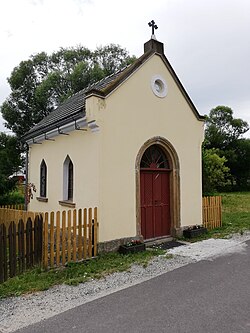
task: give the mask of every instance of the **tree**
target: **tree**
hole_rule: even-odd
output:
[[[129,56],[126,50],[117,45],[112,44],[107,46],[98,48],[93,52],[88,49],[81,46],[74,48],[63,48],[49,56],[44,52],[31,56],[30,59],[21,62],[18,66],[14,68],[8,81],[11,89],[10,95],[1,106],[1,110],[3,117],[6,122],[6,127],[12,130],[19,138],[53,110],[60,103],[70,96],[93,83],[131,63],[135,58]]]
[[[229,174],[229,168],[225,166],[226,161],[226,157],[220,157],[218,154],[218,150],[214,149],[203,149],[202,156],[203,177],[202,181],[203,187],[203,195],[214,193],[218,188],[226,185]]]
[[[233,111],[231,108],[224,106],[218,106],[211,110],[206,120],[205,136],[204,145],[204,149],[216,149],[216,154],[220,157],[224,157],[225,159],[224,163],[230,170],[232,184],[236,185],[238,189],[246,188],[250,180],[250,161],[249,163],[250,148],[249,139],[242,138],[242,135],[249,130],[249,126],[247,122],[233,117]],[[203,170],[204,174],[206,175],[207,170]],[[206,169],[206,164],[203,165]]]
[[[15,179],[9,177],[14,173],[19,170],[22,163],[22,160],[18,143],[16,137],[4,134],[5,133],[0,133],[0,202],[4,195],[12,191],[15,187]]]
[[[233,118],[233,111],[230,107],[224,106],[218,106],[211,110],[206,120],[205,139],[205,144],[206,148],[217,148],[221,150],[226,149],[234,142],[240,138],[242,134],[246,133],[249,129],[249,126],[247,122],[240,119]]]

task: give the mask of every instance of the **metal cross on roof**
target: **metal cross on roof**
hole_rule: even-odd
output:
[[[158,27],[157,25],[156,25],[154,20],[150,20],[152,21],[147,24],[151,27],[152,27],[152,35],[154,35],[154,30],[159,28]]]

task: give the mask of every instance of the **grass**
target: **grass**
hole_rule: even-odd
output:
[[[236,192],[232,193],[225,193],[221,194],[222,196],[222,228],[219,230],[214,230],[214,234],[218,234],[221,236],[227,236],[233,233],[243,233],[247,230],[250,230],[250,192]]]
[[[10,279],[0,285],[0,299],[6,297],[13,296],[17,296],[22,294],[46,290],[55,285],[61,284],[76,285],[92,279],[98,279],[110,273],[129,270],[130,266],[135,263],[146,267],[151,258],[165,252],[158,249],[153,249],[142,252],[126,255],[122,255],[118,253],[111,253],[99,256],[95,259],[86,261],[79,263],[71,263],[64,267],[47,271],[37,268],[30,270],[19,276]]]

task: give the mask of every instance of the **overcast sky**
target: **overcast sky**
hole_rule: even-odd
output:
[[[143,52],[143,44],[152,37],[148,22],[154,19],[159,28],[156,32],[156,38],[164,44],[166,55],[192,100],[201,114],[208,114],[211,108],[221,105],[230,106],[234,111],[234,116],[250,121],[250,0],[119,0],[8,0],[0,2],[0,43],[1,47],[0,56],[0,106],[8,96],[10,91],[7,81],[14,67],[19,65],[22,60],[27,60],[31,55],[44,51],[48,53],[59,50],[60,47],[73,47],[81,45],[94,50],[97,46],[115,43],[128,50],[131,55],[140,56]],[[2,124],[2,119],[0,119],[0,131],[6,131]]]

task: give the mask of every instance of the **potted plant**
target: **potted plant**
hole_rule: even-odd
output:
[[[183,236],[186,238],[193,238],[201,235],[205,233],[207,233],[207,228],[204,227],[199,225],[194,225],[196,226],[191,226],[186,229],[183,230]]]
[[[145,249],[145,244],[140,240],[132,240],[123,245],[120,245],[119,249],[119,253],[124,254],[134,253],[144,251]]]

